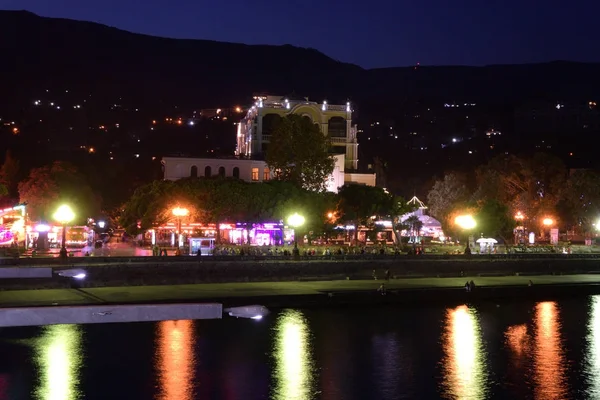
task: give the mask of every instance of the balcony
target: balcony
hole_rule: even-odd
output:
[[[330,138],[331,145],[345,145],[348,141],[346,137],[334,137]]]
[[[326,111],[337,111],[346,112],[347,110],[347,106],[345,105],[329,105],[329,103],[326,107]]]

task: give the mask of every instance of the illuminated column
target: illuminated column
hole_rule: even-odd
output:
[[[251,145],[251,153],[256,154],[262,154],[262,149],[263,137],[262,139],[263,131],[263,116],[261,111],[257,118],[257,124],[255,134],[256,132],[256,140],[252,140]],[[262,100],[260,106],[262,108]]]
[[[191,400],[195,398],[194,391],[194,374],[195,368],[194,345],[194,322],[190,320],[181,320],[177,321],[162,321],[157,324],[156,369],[158,373],[160,385],[160,395],[157,400]]]
[[[292,310],[285,310],[279,315],[275,329],[275,341],[273,355],[275,362],[275,374],[276,386],[272,398],[276,400],[312,399],[314,379],[309,338],[309,331],[306,320],[300,311]]]
[[[82,329],[77,325],[53,325],[44,327],[42,335],[35,343],[35,360],[39,369],[40,381],[39,386],[35,389],[37,399],[44,400],[73,400],[81,398],[78,387],[79,381],[79,375],[83,357],[81,348],[82,336]]]
[[[443,345],[445,355],[444,362],[444,387],[446,394],[452,398],[461,399],[479,399],[486,398],[485,387],[486,374],[485,367],[486,363],[479,324],[474,310],[464,305],[448,310]]]

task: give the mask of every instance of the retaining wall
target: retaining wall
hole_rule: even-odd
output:
[[[391,276],[402,277],[436,277],[526,275],[538,275],[600,273],[600,259],[582,259],[561,257],[532,259],[464,258],[455,257],[450,259],[400,256],[396,258],[377,258],[357,260],[334,260],[318,259],[294,261],[288,260],[242,260],[238,259],[220,260],[205,258],[199,260],[173,257],[167,260],[154,257],[143,263],[121,262],[115,259],[110,263],[101,264],[87,263],[73,263],[69,265],[59,265],[52,267],[54,271],[72,268],[81,268],[86,270],[87,276],[84,280],[76,282],[83,287],[157,285],[200,283],[286,281],[341,279],[372,279],[373,269],[379,277],[383,277],[385,271],[389,270]],[[44,279],[3,279],[0,283],[2,289],[54,288],[67,287],[75,282],[72,278],[63,278],[54,273],[52,278]]]

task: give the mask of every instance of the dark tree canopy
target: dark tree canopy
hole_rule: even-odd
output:
[[[0,169],[0,184],[5,188],[5,192],[2,196],[11,197],[18,197],[18,193],[17,191],[20,168],[20,164],[18,160],[14,157],[10,151],[7,151],[5,155],[4,161]]]
[[[54,162],[53,164],[31,170],[27,179],[18,184],[18,189],[21,202],[27,202],[29,217],[34,220],[51,220],[53,214],[60,204],[69,204],[76,214],[76,223],[85,223],[89,217],[94,216],[99,210],[99,202],[84,178],[73,165],[63,162]]]
[[[326,186],[326,179],[334,170],[334,161],[329,152],[329,138],[321,132],[320,128],[309,119],[295,114],[291,114],[283,118],[277,119],[272,128],[270,142],[265,155],[266,161],[272,170],[276,171],[278,179],[291,182],[299,187],[310,190],[323,191]]]

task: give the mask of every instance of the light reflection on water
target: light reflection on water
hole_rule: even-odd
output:
[[[560,399],[568,398],[568,388],[566,375],[567,363],[565,356],[560,332],[561,326],[558,307],[556,302],[542,302],[535,305],[532,323],[534,328],[532,333],[525,324],[509,326],[505,334],[506,341],[512,353],[513,367],[522,369],[525,373],[529,372],[533,377],[532,389],[535,399],[543,400]],[[528,361],[531,361],[532,368],[527,368]],[[519,377],[522,382],[525,377]]]
[[[588,333],[586,338],[587,346],[586,358],[585,362],[584,371],[588,385],[588,395],[592,398],[600,398],[600,296],[593,296],[591,299],[591,309],[589,313],[588,328]]]
[[[314,369],[310,339],[310,333],[307,321],[303,313],[297,310],[288,309],[281,312],[275,323],[273,357],[275,361],[274,370],[275,386],[272,398],[276,400],[308,400],[313,399]]]
[[[82,350],[82,331],[79,325],[52,325],[44,327],[41,336],[34,343],[35,361],[38,367],[39,383],[34,393],[36,399],[43,400],[73,400],[81,398],[79,387],[79,374],[83,359]]]
[[[137,346],[123,346],[129,353],[127,358],[108,351],[116,325],[63,325],[2,331],[0,366],[0,399],[33,398],[37,400],[77,400],[87,398],[111,398],[113,382],[119,373],[105,366],[117,363],[135,378],[122,377],[127,392],[120,399],[191,400],[201,397],[230,399],[252,398],[251,394],[262,393],[260,397],[278,400],[407,398],[485,399],[489,398],[582,399],[600,399],[600,296],[554,302],[500,304],[498,308],[487,305],[426,309],[419,315],[395,308],[395,319],[387,319],[391,309],[367,309],[283,310],[262,321],[229,320],[215,321],[166,321],[155,324],[118,325],[119,341],[126,343],[140,339]],[[154,367],[142,364],[153,355]],[[155,387],[144,387],[149,382],[157,382]],[[436,396],[420,395],[428,390]]]
[[[445,398],[460,399],[485,399],[487,389],[486,384],[487,377],[486,366],[486,358],[481,336],[481,330],[475,309],[464,305],[456,308],[447,310],[445,329],[442,339],[444,353],[443,366],[444,375],[442,391]]]
[[[401,344],[401,340],[395,332],[390,332],[383,335],[374,335],[372,338],[372,351],[373,379],[377,384],[377,391],[381,394],[382,398],[387,399],[397,398],[399,393],[411,391],[408,386],[412,371],[412,363]]]
[[[535,336],[534,345],[535,363],[535,379],[536,385],[535,398],[540,400],[561,399],[567,398],[565,370],[566,364],[561,341],[559,313],[556,302],[543,302],[537,304],[535,308]]]
[[[194,377],[195,365],[194,344],[195,338],[194,325],[194,321],[188,320],[179,320],[177,321],[162,321],[157,324],[156,358],[157,362],[156,367],[160,384],[160,391],[156,398],[159,400],[190,400],[194,399]]]

